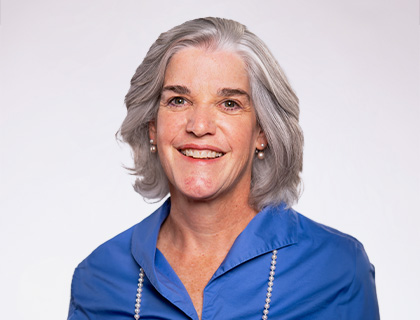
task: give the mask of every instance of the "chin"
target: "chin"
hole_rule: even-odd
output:
[[[193,200],[210,200],[217,196],[217,189],[214,184],[213,180],[209,178],[204,180],[203,178],[197,179],[196,177],[192,177],[184,180],[178,187],[174,186],[175,194],[179,193]]]

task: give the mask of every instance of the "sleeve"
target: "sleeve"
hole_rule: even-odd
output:
[[[375,267],[370,263],[362,244],[358,243],[356,244],[355,261],[354,274],[352,282],[348,291],[345,305],[346,313],[345,320],[380,320],[379,310],[376,292],[375,279]]]
[[[87,320],[89,319],[87,315],[79,308],[78,303],[76,299],[76,293],[79,287],[80,287],[78,283],[79,282],[78,273],[79,268],[76,268],[74,273],[73,276],[71,287],[71,294],[69,310],[68,316],[67,320]]]

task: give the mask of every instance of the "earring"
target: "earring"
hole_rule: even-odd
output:
[[[156,144],[155,146],[154,141],[153,139],[149,139],[151,140],[149,141],[151,145],[150,148],[150,152],[152,153],[156,153],[157,149]]]
[[[260,145],[262,149],[263,150],[256,149],[256,151],[258,159],[262,160],[266,157],[265,156],[264,152],[265,144],[261,143],[261,145]]]

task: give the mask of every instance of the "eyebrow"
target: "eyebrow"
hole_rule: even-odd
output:
[[[222,97],[239,96],[244,96],[246,97],[248,101],[250,101],[250,97],[248,93],[245,91],[241,89],[226,88],[222,88],[217,91],[217,95]],[[187,94],[191,94],[191,92],[186,86],[178,85],[171,85],[163,87],[162,92],[167,91],[171,91],[177,94],[181,94],[182,95]]]
[[[167,91],[173,91],[174,93],[181,94],[189,94],[191,93],[189,89],[185,86],[177,85],[169,85],[171,86],[167,86],[163,87],[162,92]]]
[[[226,88],[222,88],[224,89],[219,89],[217,93],[218,95],[223,97],[236,96],[244,96],[246,97],[248,101],[250,101],[250,97],[248,93],[245,91],[240,89]]]

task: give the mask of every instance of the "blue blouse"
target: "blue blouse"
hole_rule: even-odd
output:
[[[350,236],[315,222],[284,206],[268,207],[257,214],[235,241],[228,254],[205,288],[202,315],[202,320],[219,319],[261,319],[265,302],[272,251],[278,249],[274,282],[268,318],[283,320],[377,320],[379,316],[374,277],[374,268],[370,263],[361,243]],[[194,306],[184,286],[156,245],[160,227],[170,211],[170,200],[167,200],[158,210],[138,224],[100,246],[76,268],[72,281],[71,298],[68,320],[82,320],[89,319],[114,320],[133,319],[140,265],[144,270],[145,276],[140,315],[142,319],[198,319]]]

